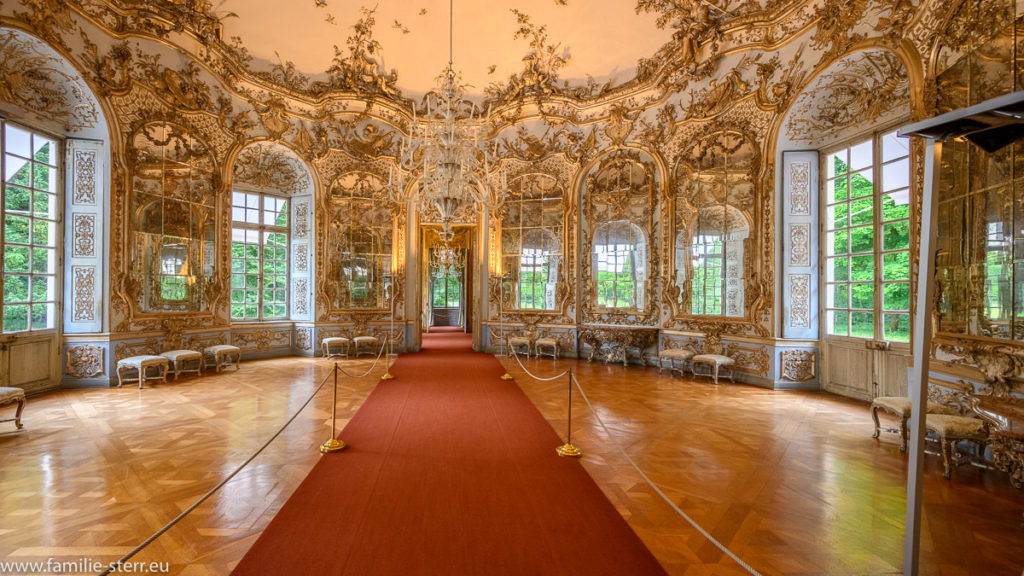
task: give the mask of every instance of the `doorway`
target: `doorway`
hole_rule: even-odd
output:
[[[473,313],[470,303],[473,292],[473,261],[472,246],[473,226],[454,226],[446,233],[440,225],[423,225],[421,268],[424,272],[422,284],[422,301],[424,305],[421,315],[421,325],[428,331],[453,331],[471,332]]]

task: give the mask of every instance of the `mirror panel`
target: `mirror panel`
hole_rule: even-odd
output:
[[[340,309],[387,309],[392,261],[392,242],[394,226],[394,215],[387,197],[385,182],[376,175],[364,172],[351,172],[341,176],[331,188],[329,202],[330,216],[327,243],[329,297],[334,307]]]

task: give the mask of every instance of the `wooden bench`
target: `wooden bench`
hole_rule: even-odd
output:
[[[156,379],[163,380],[166,384],[166,377],[169,366],[169,360],[163,356],[155,355],[140,355],[121,359],[117,362],[116,371],[118,379],[118,387],[121,387],[125,381],[131,382],[138,381],[140,390],[142,388],[147,378],[146,374],[148,368],[157,368],[159,375],[154,377],[150,377],[150,380]],[[138,374],[138,378],[124,378],[123,372],[127,370],[135,370]]]
[[[14,421],[17,429],[23,428],[21,421],[22,412],[26,403],[26,397],[23,389],[15,387],[0,387],[0,407],[15,403],[18,404],[14,418],[2,419],[0,422],[5,422]]]

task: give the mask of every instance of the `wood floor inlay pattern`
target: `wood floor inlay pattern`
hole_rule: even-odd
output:
[[[783,392],[662,375],[655,369],[547,359],[526,361],[529,368],[548,375],[572,367],[616,441],[677,505],[730,550],[763,574],[893,574],[901,572],[906,462],[892,434],[875,441],[866,404],[825,393]],[[304,357],[244,362],[241,370],[137,388],[64,390],[31,399],[25,411],[25,430],[0,427],[0,561],[87,558],[114,561],[210,490],[255,451],[299,408],[330,368],[331,362]],[[321,455],[316,449],[329,435],[331,393],[328,387],[266,451],[214,496],[134,559],[170,563],[174,575],[227,575]],[[937,456],[926,458],[921,574],[1021,574],[1024,563],[1024,493],[1011,488],[1003,473],[964,466],[946,482]],[[687,524],[638,476],[575,394],[573,409],[573,443],[584,451],[583,466],[671,574],[744,574],[743,569]],[[566,381],[535,382],[510,361],[509,370],[540,411],[564,438],[566,427]],[[376,386],[376,375],[356,381],[341,379],[338,396],[339,430]],[[361,360],[351,368],[365,370],[371,360]]]

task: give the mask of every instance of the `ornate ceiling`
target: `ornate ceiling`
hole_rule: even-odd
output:
[[[596,0],[580,1],[530,0],[513,2],[480,2],[464,0],[454,2],[454,61],[456,70],[461,72],[470,94],[482,95],[488,85],[503,81],[523,68],[523,58],[532,50],[531,37],[516,33],[522,28],[521,16],[537,27],[546,27],[547,42],[566,62],[560,77],[583,83],[590,76],[602,82],[612,78],[622,82],[634,76],[637,60],[649,56],[671,39],[671,30],[657,28],[655,13],[637,12],[631,3],[617,0]],[[434,87],[435,78],[447,64],[449,48],[449,3],[445,0],[419,0],[415,2],[363,3],[338,0],[299,0],[285,4],[277,0],[225,0],[216,7],[217,14],[236,14],[223,19],[225,37],[239,36],[254,58],[253,66],[269,70],[273,64],[292,62],[297,71],[315,80],[323,80],[332,63],[335,45],[343,49],[356,24],[364,18],[364,6],[372,8],[373,35],[382,49],[372,56],[387,70],[397,70],[399,88],[406,96],[421,95]]]

